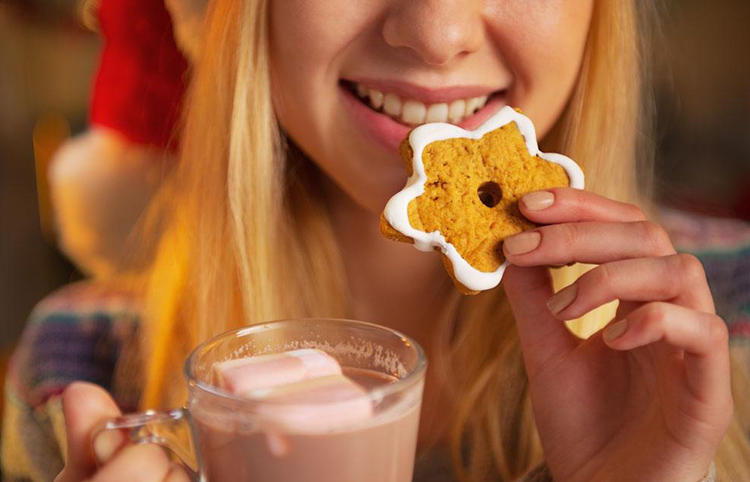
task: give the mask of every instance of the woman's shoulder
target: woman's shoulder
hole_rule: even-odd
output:
[[[715,301],[717,312],[727,322],[732,340],[736,342],[750,342],[750,223],[738,219],[720,218],[664,208],[659,211],[660,218],[678,251],[691,253],[701,260]]]
[[[63,287],[44,298],[33,310],[10,362],[7,384],[9,390],[31,407],[40,406],[52,397],[61,393],[67,385],[76,380],[83,380],[98,384],[111,391],[115,388],[115,376],[120,367],[123,353],[135,349],[140,310],[138,296],[134,293],[120,288],[93,282],[80,282]],[[124,404],[129,405],[138,403],[129,390],[125,390],[121,397]]]

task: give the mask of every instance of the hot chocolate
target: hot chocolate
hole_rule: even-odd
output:
[[[217,414],[210,407],[192,406],[191,412],[207,481],[228,482],[406,482],[411,480],[416,443],[420,396],[407,392],[376,402],[376,409],[366,417],[354,417],[347,413],[336,413],[323,407],[308,411],[310,417],[320,417],[313,423],[299,423],[281,428],[277,425],[264,425],[261,416],[245,421],[234,419],[229,424],[226,415]],[[378,388],[396,381],[395,377],[371,370],[344,367],[342,373],[369,393]],[[334,417],[331,423],[325,423],[326,417]]]

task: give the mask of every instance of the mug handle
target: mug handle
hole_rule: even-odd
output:
[[[186,469],[192,480],[199,480],[198,473],[198,466],[190,428],[189,411],[185,408],[180,408],[167,411],[148,410],[140,413],[128,414],[105,421],[93,432],[92,441],[104,431],[117,430],[125,434],[129,442],[133,444],[141,444],[150,443],[158,445],[164,448]],[[187,440],[188,447],[184,447]]]

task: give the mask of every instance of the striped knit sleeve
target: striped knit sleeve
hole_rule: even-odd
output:
[[[15,481],[28,480],[51,481],[62,468],[65,450],[65,435],[60,396],[67,385],[76,380],[92,382],[112,391],[119,356],[122,349],[123,333],[132,333],[134,316],[132,311],[108,302],[87,285],[72,285],[51,295],[40,303],[31,315],[21,340],[10,361],[5,390],[6,409],[3,415],[2,458],[3,474],[6,480]]]
[[[679,211],[664,209],[660,212],[660,217],[668,231],[678,251],[691,253],[700,259],[703,264],[715,303],[717,312],[727,323],[733,343],[747,343],[750,339],[750,223],[741,220],[717,218],[686,213]]]

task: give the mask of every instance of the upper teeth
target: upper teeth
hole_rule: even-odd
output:
[[[456,124],[485,106],[489,96],[484,96],[465,99],[460,99],[447,103],[426,104],[412,99],[402,99],[394,93],[386,93],[366,87],[360,84],[356,84],[356,92],[359,97],[367,101],[374,110],[381,110],[391,117],[405,124],[418,125],[427,122],[450,122]]]

